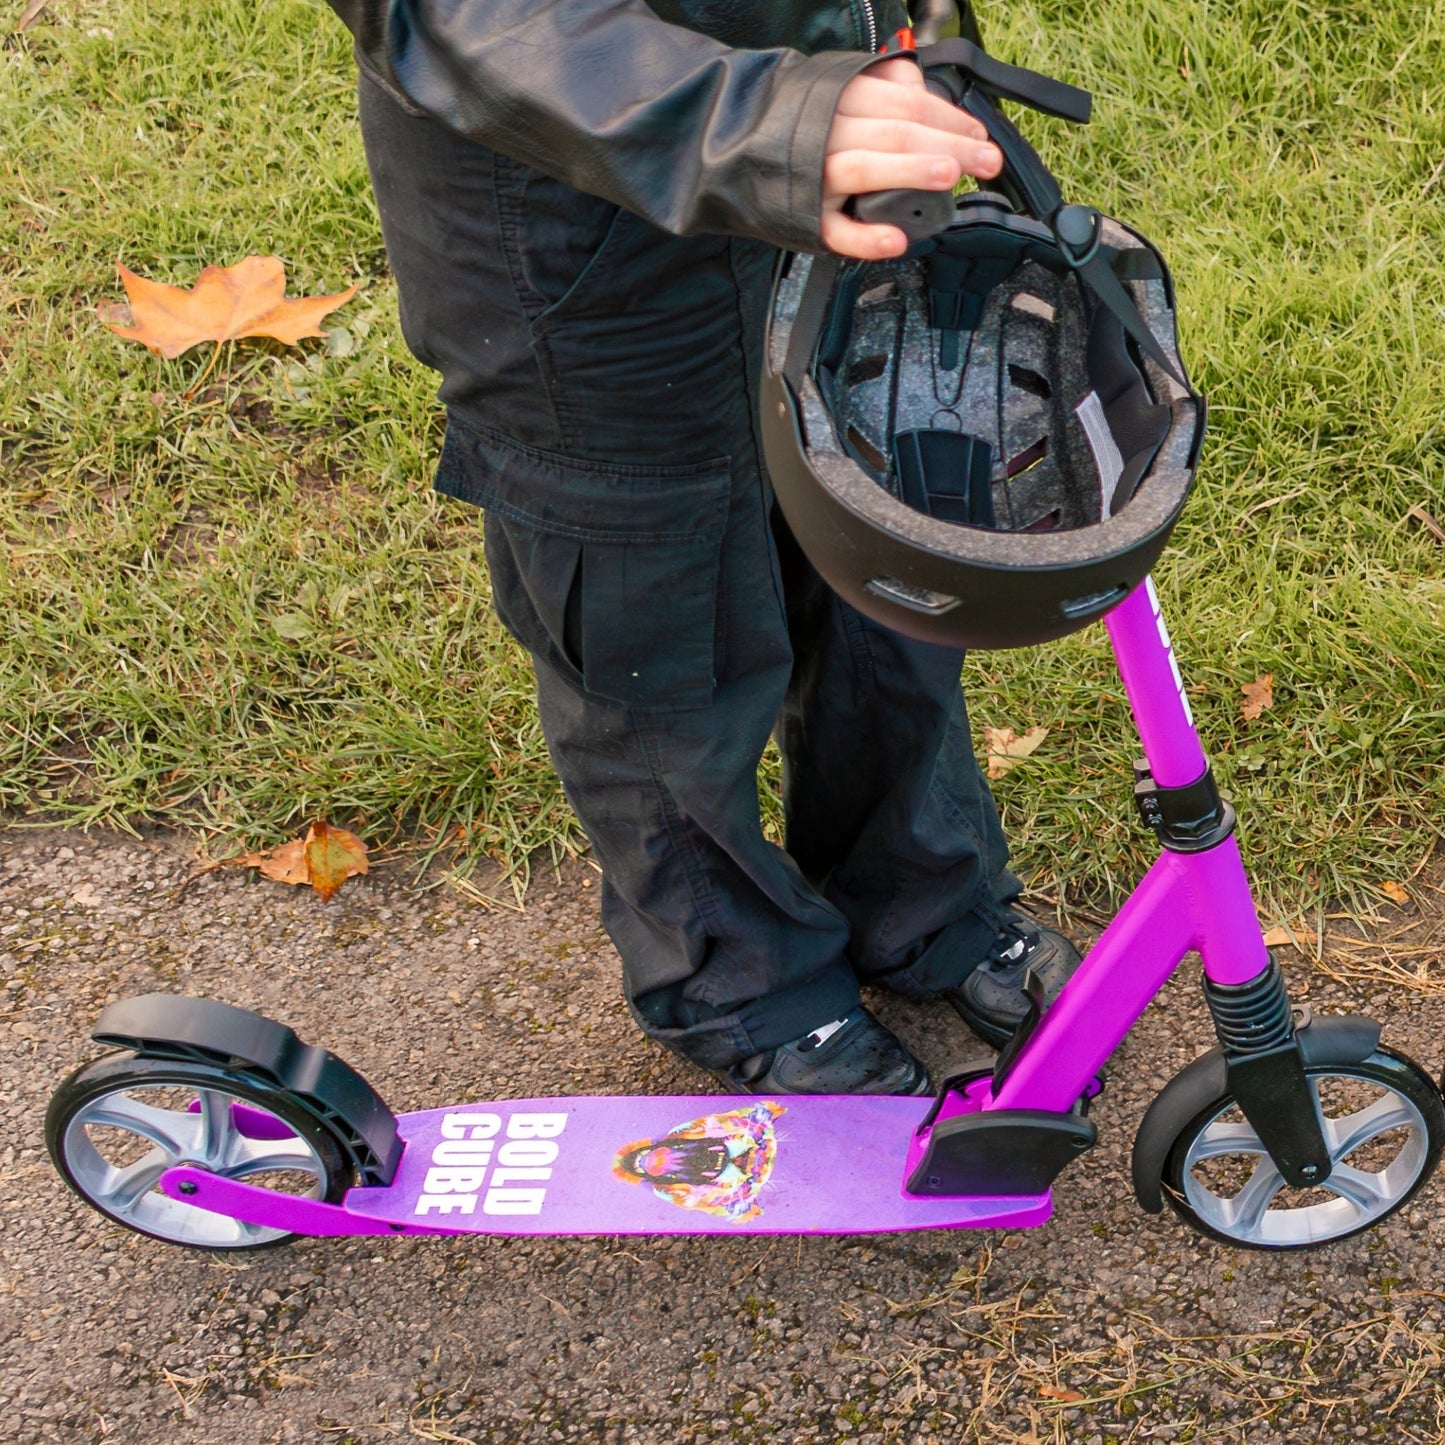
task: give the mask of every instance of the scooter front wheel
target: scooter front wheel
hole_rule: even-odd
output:
[[[1365,1230],[1402,1207],[1430,1176],[1445,1145],[1445,1105],[1432,1079],[1411,1060],[1382,1047],[1360,1062],[1307,1066],[1305,1072],[1319,1109],[1331,1163],[1330,1177],[1309,1189],[1289,1187],[1232,1096],[1224,1094],[1203,1108],[1179,1133],[1167,1155],[1162,1182],[1168,1203],[1190,1226],[1211,1237],[1246,1247],[1281,1250],[1320,1246]]]
[[[287,1194],[337,1203],[351,1181],[344,1153],[329,1131],[286,1094],[209,1064],[159,1059],[127,1052],[103,1057],[77,1070],[55,1090],[46,1116],[45,1135],[51,1158],[70,1187],[95,1209],[131,1229],[163,1241],[214,1250],[246,1249],[279,1244],[293,1237],[286,1231],[252,1225],[173,1199],[158,1188],[165,1170],[184,1164]]]

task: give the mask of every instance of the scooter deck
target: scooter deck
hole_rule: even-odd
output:
[[[701,1096],[555,1097],[468,1105],[401,1116],[398,1123],[407,1146],[397,1176],[389,1188],[352,1190],[345,1202],[346,1210],[391,1224],[440,1226],[465,1232],[531,1235],[601,1234],[848,1233],[970,1225],[1040,1223],[1051,1211],[1049,1195],[1005,1199],[909,1197],[901,1191],[909,1140],[928,1107],[926,1099],[886,1096]]]
[[[926,1099],[886,1096],[700,1096],[554,1097],[468,1104],[398,1116],[406,1151],[391,1186],[350,1190],[340,1207],[313,1204],[291,1227],[314,1233],[424,1232],[517,1235],[843,1234],[955,1227],[1016,1227],[1042,1223],[1051,1214],[1051,1196],[923,1198],[905,1195],[902,1184],[910,1139],[928,1107]],[[220,1193],[205,1189],[204,1206],[245,1216],[249,1189],[232,1183]]]

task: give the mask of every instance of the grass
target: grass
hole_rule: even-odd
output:
[[[518,864],[538,847],[568,847],[572,829],[535,723],[526,662],[491,617],[477,517],[427,489],[440,431],[432,379],[405,354],[354,123],[348,37],[316,0],[82,4],[56,8],[0,51],[0,606],[0,806],[12,820],[181,824],[215,836],[217,850],[274,840],[318,813],[376,840],[407,838]],[[1263,0],[1038,0],[984,6],[984,28],[998,54],[1094,88],[1097,118],[1087,132],[1028,122],[1074,196],[1095,201],[1159,241],[1179,283],[1186,358],[1213,405],[1213,426],[1194,500],[1157,575],[1201,727],[1270,907],[1288,913],[1324,896],[1362,897],[1423,867],[1445,819],[1445,549],[1409,512],[1445,517],[1445,81],[1436,62],[1445,31],[1443,0],[1277,4]],[[1023,871],[1070,897],[1117,898],[1152,852],[1128,809],[1131,730],[1101,630],[1051,648],[973,657],[967,673],[976,725],[1049,727],[1048,740],[997,788]],[[238,346],[189,400],[208,354],[161,362],[103,330],[93,307],[117,296],[116,259],[151,278],[189,286],[203,265],[279,253],[296,296],[367,283],[328,344]],[[1240,686],[1270,672],[1276,703],[1254,723],[1240,717]]]
[[[273,839],[315,813],[358,826],[372,841],[406,832],[512,860],[569,836],[570,822],[547,768],[524,661],[492,620],[476,515],[435,502],[426,484],[440,432],[430,379],[404,352],[353,118],[351,64],[344,33],[320,6],[286,4],[68,10],[6,53],[0,80],[0,129],[9,259],[0,278],[6,373],[0,416],[5,482],[0,518],[9,546],[0,589],[8,622],[0,639],[0,801],[14,816],[183,822],[240,842]],[[113,261],[188,286],[203,265],[272,251],[286,259],[290,294],[332,291],[359,279],[369,287],[337,317],[345,336],[299,351],[241,345],[192,400],[185,399],[211,357],[205,349],[169,363],[113,339],[93,317],[95,302],[118,295]]]

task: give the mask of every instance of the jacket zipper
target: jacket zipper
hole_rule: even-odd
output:
[[[871,0],[855,0],[856,8],[861,14],[863,22],[863,38],[868,54],[876,54],[879,50],[877,21],[871,5]]]

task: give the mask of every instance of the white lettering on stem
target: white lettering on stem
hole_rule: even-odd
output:
[[[1146,579],[1146,594],[1149,601],[1160,640],[1167,652],[1173,682],[1186,719],[1192,726],[1194,721],[1184,682],[1176,659],[1173,652],[1171,640],[1163,616],[1158,595],[1151,577]]]

